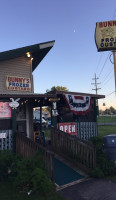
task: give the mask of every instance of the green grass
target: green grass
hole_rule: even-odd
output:
[[[114,123],[115,122],[116,124],[116,117],[114,116],[99,116],[97,120],[98,123]]]
[[[116,126],[98,126],[98,136],[103,137],[106,135],[116,134]]]
[[[53,193],[46,195],[48,196],[43,195],[45,196],[40,196],[39,194],[39,190],[38,193],[34,193],[33,195],[33,193],[29,195],[26,193],[19,190],[14,189],[11,183],[7,181],[8,182],[3,181],[5,182],[0,182],[0,199],[3,200],[65,200],[61,195],[56,192],[51,192]]]

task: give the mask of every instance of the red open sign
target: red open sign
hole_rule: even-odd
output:
[[[59,130],[63,131],[69,134],[75,136],[73,135],[77,135],[77,124],[74,122],[71,122],[67,123],[61,123],[57,124],[59,125]]]

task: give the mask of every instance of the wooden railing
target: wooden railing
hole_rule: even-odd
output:
[[[28,158],[34,156],[35,153],[38,152],[38,151],[43,153],[44,160],[45,166],[45,167],[47,170],[49,174],[51,179],[52,179],[53,182],[54,180],[54,153],[48,150],[42,146],[39,145],[29,138],[26,137],[20,133],[16,133],[16,153],[20,154],[23,158]]]
[[[96,150],[94,146],[90,145],[87,144],[81,141],[77,138],[59,130],[52,127],[51,130],[51,140],[52,150],[56,153],[61,154],[59,155],[63,156],[69,160],[70,160],[71,163],[78,164],[76,165],[82,168],[86,171],[89,172],[93,169],[95,169],[96,165]]]

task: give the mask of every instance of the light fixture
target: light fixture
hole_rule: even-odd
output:
[[[26,53],[27,57],[31,57],[31,56],[30,52],[28,52]]]
[[[31,57],[31,61],[32,60],[35,58]]]

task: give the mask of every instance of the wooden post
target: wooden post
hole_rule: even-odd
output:
[[[16,110],[12,108],[12,124],[13,138],[13,151],[16,152]]]

